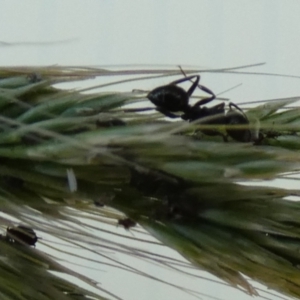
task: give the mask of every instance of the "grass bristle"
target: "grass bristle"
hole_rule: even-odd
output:
[[[244,185],[257,181],[272,180],[299,170],[300,121],[299,108],[286,108],[300,97],[281,99],[264,103],[245,111],[250,121],[250,130],[260,132],[263,136],[259,142],[240,143],[230,139],[225,143],[222,135],[210,136],[205,134],[205,130],[216,130],[225,134],[224,125],[207,125],[197,122],[171,122],[153,108],[148,111],[149,103],[144,92],[109,92],[104,86],[95,93],[93,89],[77,90],[63,89],[53,85],[60,83],[88,80],[97,76],[125,75],[127,81],[130,75],[145,77],[180,74],[179,70],[141,70],[115,71],[93,68],[64,68],[60,67],[38,68],[0,68],[0,195],[1,211],[6,214],[1,218],[3,232],[12,223],[24,223],[43,234],[50,234],[61,240],[71,243],[75,240],[88,246],[101,246],[92,224],[78,222],[79,218],[97,222],[101,229],[101,224],[115,225],[126,217],[136,222],[164,244],[176,250],[195,266],[207,271],[233,286],[240,288],[251,295],[258,295],[257,291],[245,277],[251,278],[285,295],[300,298],[300,258],[298,250],[300,246],[300,202],[286,200],[290,196],[299,196],[300,191],[287,189]],[[84,299],[82,295],[88,295],[94,299],[114,298],[113,293],[102,289],[102,297],[61,279],[48,271],[55,271],[75,276],[99,289],[96,283],[81,275],[59,265],[49,256],[35,249],[10,243],[3,237],[0,241],[0,271],[0,290],[5,299]],[[26,270],[26,276],[19,277],[20,270]],[[11,222],[8,216],[15,218],[19,222]],[[37,279],[43,283],[39,286],[35,285]],[[144,106],[148,112],[140,112]],[[24,289],[23,295],[17,292]],[[186,70],[188,74],[196,71]]]

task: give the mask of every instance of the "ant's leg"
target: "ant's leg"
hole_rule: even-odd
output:
[[[246,119],[247,121],[248,119],[246,115],[242,109],[237,105],[231,102],[230,101],[229,106],[230,110],[232,106],[234,107],[242,113],[242,114]]]
[[[205,92],[211,95],[212,96],[204,99],[202,99],[200,100],[194,104],[194,107],[204,105],[212,101],[216,98],[215,94],[209,89],[204,86],[200,85],[198,85],[199,88]]]
[[[164,109],[160,107],[158,107],[155,109],[167,117],[174,119],[174,118],[178,118],[180,117],[172,113],[167,110]]]
[[[200,85],[197,86],[203,91],[211,95],[210,99],[211,99],[210,101],[214,100],[216,97],[215,95],[211,90],[204,86]]]
[[[181,67],[180,65],[178,66],[181,72],[185,77],[187,80],[188,78],[188,77],[184,71]],[[193,88],[193,85],[192,85],[188,92],[188,95],[191,96],[195,88]],[[196,81],[199,83],[200,80],[200,75],[198,75],[199,77]],[[189,81],[193,82],[190,78]],[[198,86],[199,88],[199,85]]]
[[[199,75],[193,75],[191,76],[185,77],[177,80],[170,83],[172,85],[178,84],[186,81],[189,81],[194,78],[198,78],[196,80],[197,84],[199,83],[200,77]]]
[[[190,97],[193,93],[197,86],[199,86],[199,83],[198,85],[200,78],[200,76],[198,75],[195,77],[197,78],[193,84],[192,85],[187,92],[188,96]],[[187,80],[189,77],[186,77]]]
[[[195,83],[194,81],[192,85],[187,92],[188,96],[190,97],[196,88],[199,82],[200,78],[200,76],[198,75],[194,75],[192,76],[186,77],[175,81],[170,83],[172,85],[178,84],[186,81],[190,81],[192,79],[196,78]]]
[[[211,97],[203,99],[197,102],[194,106],[198,106],[206,104],[210,102],[216,98],[215,94],[209,89],[206,87],[199,84],[198,85],[198,87],[203,91],[211,95]],[[179,68],[182,73],[185,77],[187,80],[189,77],[186,76],[186,74],[181,67],[180,65]],[[192,93],[189,94],[189,96],[191,96],[195,88],[192,91]],[[199,83],[200,79],[200,75],[199,77],[199,79],[198,83]],[[188,80],[192,81],[190,79]],[[189,93],[189,91],[187,92]]]

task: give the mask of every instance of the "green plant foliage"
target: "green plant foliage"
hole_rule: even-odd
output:
[[[300,203],[286,200],[287,196],[299,196],[299,191],[285,189],[242,185],[238,183],[276,179],[284,173],[299,172],[300,117],[298,108],[285,108],[300,98],[281,99],[249,109],[246,113],[250,121],[250,130],[260,132],[256,139],[248,143],[240,143],[230,139],[226,143],[221,135],[211,136],[205,134],[205,128],[225,133],[224,125],[205,125],[198,121],[190,123],[165,121],[156,110],[140,113],[138,109],[129,109],[123,105],[132,104],[142,107],[150,106],[145,94],[133,92],[122,93],[104,91],[87,94],[79,90],[61,90],[52,84],[100,76],[111,75],[111,71],[91,69],[42,68],[30,69],[0,70],[0,125],[0,199],[1,211],[39,230],[70,242],[75,240],[92,246],[97,235],[72,227],[78,223],[77,217],[83,217],[105,223],[117,222],[120,214],[106,208],[117,209],[142,226],[164,244],[178,251],[194,265],[253,295],[257,293],[244,276],[252,278],[281,293],[300,298],[299,264],[300,230]],[[33,248],[9,243],[3,236],[1,243],[0,283],[1,299],[87,299],[84,295],[99,299],[103,298],[57,277],[48,271],[55,271],[76,276],[96,287],[94,282],[61,266],[53,260]],[[68,233],[58,228],[67,222],[69,226]],[[102,290],[104,297],[115,297],[107,291]],[[10,222],[3,216],[2,225],[7,226]],[[175,72],[165,72],[167,76]]]

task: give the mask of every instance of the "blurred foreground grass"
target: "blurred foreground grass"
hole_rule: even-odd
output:
[[[79,227],[78,217],[116,225],[121,216],[115,209],[127,215],[164,244],[176,250],[194,265],[215,275],[231,285],[242,289],[250,295],[257,295],[257,291],[250,285],[245,275],[281,293],[300,298],[300,272],[298,267],[300,262],[300,203],[285,199],[290,196],[299,197],[298,190],[243,185],[239,184],[286,177],[299,171],[300,119],[299,108],[288,107],[300,98],[279,99],[262,104],[246,111],[252,130],[261,132],[263,137],[259,143],[239,143],[231,140],[227,143],[219,136],[207,136],[199,130],[213,127],[196,122],[170,122],[154,109],[142,114],[133,108],[150,106],[145,93],[136,91],[123,93],[107,92],[103,85],[101,91],[60,89],[54,84],[79,80],[88,80],[94,76],[129,75],[151,75],[149,70],[115,72],[102,69],[53,67],[49,68],[0,68],[0,202],[2,214],[0,218],[4,235],[6,227],[12,224],[11,216],[42,233],[48,233],[69,242],[75,241],[88,246],[100,246],[102,241],[85,226]],[[58,264],[51,257],[33,248],[7,243],[3,238],[0,249],[0,299],[86,299],[85,294],[98,300],[103,298],[55,276],[50,270],[75,276],[96,287],[96,283]],[[177,71],[163,70],[155,73],[168,75],[181,74]],[[113,291],[101,290],[109,298],[114,298]],[[225,132],[221,125],[212,128]]]

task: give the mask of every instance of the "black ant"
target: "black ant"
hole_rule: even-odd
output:
[[[249,121],[243,110],[233,103],[229,103],[229,111],[225,113],[225,103],[218,104],[212,107],[200,107],[212,101],[216,98],[214,93],[209,89],[199,84],[200,79],[200,75],[193,75],[174,81],[167,85],[158,87],[148,93],[147,97],[151,102],[157,106],[157,110],[166,116],[172,118],[177,118],[179,117],[190,122],[201,119],[208,118],[202,122],[202,124],[223,125],[230,125],[226,129],[227,134],[233,139],[240,142],[250,142],[252,139],[250,130],[248,127]],[[198,85],[201,90],[203,90],[212,96],[196,102],[193,106],[189,105],[189,99]],[[176,85],[186,81],[190,81],[195,78],[196,80],[187,91]],[[222,134],[216,130],[205,129],[201,131],[208,135],[222,135],[225,141],[228,139]],[[235,125],[242,125],[244,128],[231,128]],[[180,116],[173,113],[180,111],[184,113]],[[184,75],[186,74],[181,70]]]
[[[23,245],[25,244],[31,246],[35,246],[36,243],[38,239],[33,229],[29,227],[22,225],[18,225],[20,226],[10,228],[10,227],[7,228],[6,233],[6,240],[10,242],[12,242]]]
[[[129,218],[124,218],[126,219],[119,219],[118,221],[118,225],[122,225],[126,230],[130,230],[129,229],[136,226],[136,222]]]
[[[147,97],[151,102],[157,106],[157,110],[166,116],[172,118],[178,118],[178,116],[172,113],[182,111],[184,113],[180,116],[184,120],[191,122],[203,118],[208,118],[201,124],[224,124],[225,104],[222,103],[209,108],[201,106],[206,104],[214,100],[216,96],[211,90],[204,86],[199,85],[200,77],[199,75],[194,75],[172,82],[168,85],[163,86],[156,88],[149,93]],[[199,100],[193,106],[189,105],[189,99],[197,86],[202,90],[211,95],[211,97]],[[177,84],[194,79],[195,77],[196,79],[187,91],[177,86]],[[223,135],[215,130],[210,130],[206,129],[201,131],[208,135],[222,135],[224,139],[226,139]],[[184,75],[186,74],[181,70]]]
[[[166,116],[172,118],[176,118],[180,117],[184,120],[188,120],[191,121],[195,120],[195,115],[203,112],[203,116],[209,115],[210,109],[206,108],[200,108],[200,106],[208,103],[214,100],[215,96],[213,92],[207,88],[201,85],[199,85],[200,77],[199,75],[194,75],[177,80],[167,85],[158,87],[148,93],[147,97],[151,102],[157,106],[157,110]],[[211,97],[203,99],[195,103],[193,106],[189,105],[189,99],[193,93],[197,86],[202,90],[211,95]],[[176,85],[178,84],[195,78],[196,80],[187,91]],[[172,112],[183,112],[182,116],[178,116]]]

